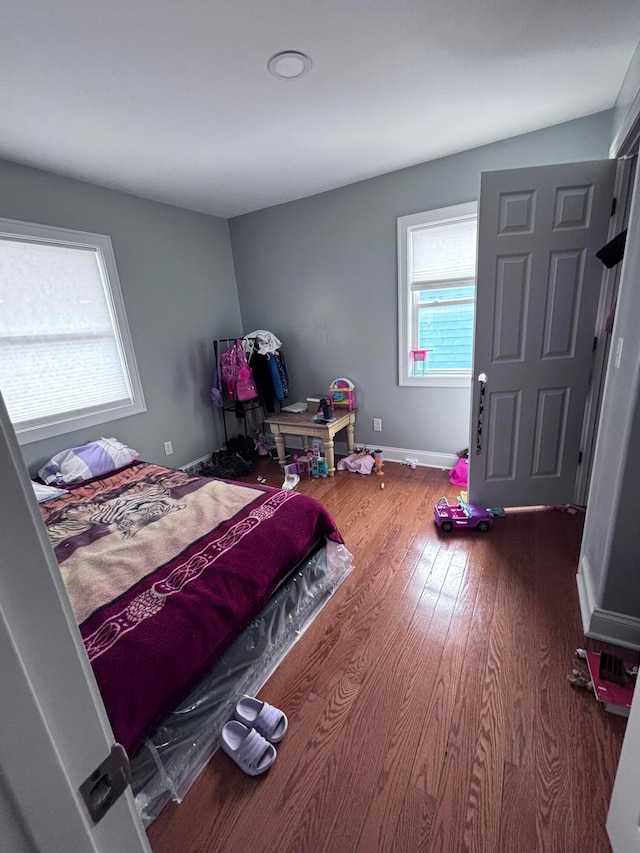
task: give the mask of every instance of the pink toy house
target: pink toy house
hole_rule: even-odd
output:
[[[343,378],[339,378],[332,381],[329,391],[329,395],[332,408],[336,408],[341,407],[346,408],[351,412],[355,407],[355,386],[349,379]]]

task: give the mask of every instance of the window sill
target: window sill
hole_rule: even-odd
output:
[[[401,377],[399,384],[402,387],[431,387],[454,388],[471,388],[472,376],[441,375],[439,376],[431,375],[433,376],[415,377]]]
[[[146,406],[143,398],[136,402],[132,402],[117,406],[111,406],[92,413],[79,414],[74,417],[62,416],[57,420],[52,420],[46,423],[26,427],[18,425],[14,427],[20,446],[38,441],[59,436],[85,428],[99,426],[126,417],[146,412]]]

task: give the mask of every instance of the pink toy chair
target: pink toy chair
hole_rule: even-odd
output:
[[[310,478],[311,474],[311,464],[310,460],[308,456],[302,456],[294,455],[294,461],[297,467],[297,471],[299,475],[306,473]]]

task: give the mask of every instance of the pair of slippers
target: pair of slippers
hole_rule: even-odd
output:
[[[274,762],[277,754],[273,744],[282,740],[288,728],[287,716],[279,709],[265,702],[245,695],[237,704],[234,711],[234,718],[223,726],[221,734],[221,747],[245,773],[255,776],[265,772]]]

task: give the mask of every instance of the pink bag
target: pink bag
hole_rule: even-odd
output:
[[[237,360],[237,346],[235,343],[223,353],[220,358],[220,370],[222,381],[224,395],[231,400],[236,400],[236,385],[238,376],[239,368]]]
[[[450,470],[450,483],[457,486],[466,487],[468,480],[468,460],[465,458],[460,458],[452,470]]]
[[[242,342],[239,338],[236,343],[237,359],[238,367],[236,383],[236,396],[238,401],[247,401],[255,399],[258,395],[251,369],[248,364]]]

